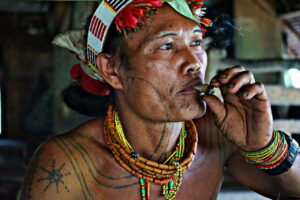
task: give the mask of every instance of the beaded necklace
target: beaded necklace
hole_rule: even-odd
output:
[[[178,165],[181,158],[183,157],[185,140],[187,133],[185,129],[184,123],[182,123],[182,127],[179,139],[177,144],[175,150],[164,163],[165,164],[169,164]],[[179,170],[176,174],[176,179],[175,184],[174,186],[174,181],[170,181],[168,184],[164,184],[162,188],[163,188],[163,192],[162,193],[166,199],[173,199],[178,191],[181,184],[182,178],[182,170]],[[116,129],[117,133],[119,137],[129,149],[133,150],[133,149],[127,140],[126,140],[119,117],[117,112],[115,112],[114,117]],[[150,194],[150,183],[145,181],[144,179],[140,178],[141,193],[142,199],[143,200],[145,200],[149,198]]]
[[[188,168],[190,166],[196,152],[198,138],[196,129],[192,121],[184,123],[183,124],[179,139],[175,150],[167,160],[162,164],[144,158],[135,152],[125,137],[120,120],[117,113],[111,105],[108,110],[108,113],[104,123],[103,129],[106,142],[108,145],[118,163],[126,170],[130,173],[139,178],[141,195],[141,200],[149,200],[150,192],[150,183],[153,183],[162,185],[162,192],[165,199],[174,199],[177,191],[178,191],[182,181],[182,175]],[[188,135],[185,129],[185,125],[188,129]]]

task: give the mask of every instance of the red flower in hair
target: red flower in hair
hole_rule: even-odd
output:
[[[136,29],[139,25],[143,25],[143,19],[145,16],[146,12],[150,10],[149,8],[154,7],[161,7],[163,4],[163,2],[159,0],[135,0],[122,10],[116,18],[115,22],[117,30],[121,33],[123,29],[130,31],[130,28]]]
[[[191,10],[195,10],[202,7],[204,3],[203,4],[203,0],[187,0],[187,2],[190,6]]]
[[[201,22],[204,24],[206,25],[204,26],[209,26],[211,24],[211,20],[206,18],[201,18]]]
[[[121,32],[123,28],[129,29],[130,27],[135,28],[137,27],[139,22],[140,22],[140,18],[143,18],[145,15],[144,9],[132,7],[130,6],[125,7],[116,18],[115,23],[118,31]]]
[[[110,94],[110,90],[107,84],[105,84],[101,82],[90,77],[84,72],[79,64],[74,64],[70,72],[71,77],[77,81],[81,87],[83,89],[87,92],[98,96],[106,96]]]

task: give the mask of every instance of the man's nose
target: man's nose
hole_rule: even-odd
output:
[[[201,65],[200,67],[199,61],[195,54],[194,54],[190,48],[186,48],[182,50],[181,55],[184,61],[182,64],[181,69],[183,74],[187,74],[192,73],[190,74],[198,73],[200,72]]]

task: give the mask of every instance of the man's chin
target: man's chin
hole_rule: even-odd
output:
[[[186,115],[184,116],[185,120],[184,121],[192,120],[201,118],[202,117],[206,114],[207,108],[206,102],[202,101],[204,100],[200,100],[196,102],[198,103],[194,105],[189,107],[189,109],[188,114],[186,110],[185,113],[186,111]]]
[[[169,119],[167,120],[170,122],[188,121],[190,120],[197,119],[203,117],[206,113],[207,108],[206,104],[207,103],[202,100],[201,99],[199,100],[195,100],[187,104],[186,102],[185,105],[182,105],[173,110],[171,108],[170,110],[172,114],[171,114]]]

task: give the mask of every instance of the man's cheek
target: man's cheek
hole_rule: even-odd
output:
[[[199,62],[204,66],[205,66],[206,69],[207,63],[207,54],[205,50],[202,50],[200,51],[195,54]]]
[[[162,100],[162,95],[159,88],[158,89],[157,83],[152,83],[154,82],[145,79],[145,78],[137,76],[133,76],[132,79],[128,93],[131,97],[142,100],[143,101],[160,101],[161,98]]]
[[[153,82],[152,82],[141,77],[131,77],[133,78],[130,90],[127,94],[128,99],[130,102],[131,106],[134,106],[139,112],[143,112],[143,115],[150,115],[146,117],[150,117],[153,116],[154,118],[161,119],[167,119],[167,107],[166,96],[159,86],[161,87],[163,85],[157,85],[157,83]]]

